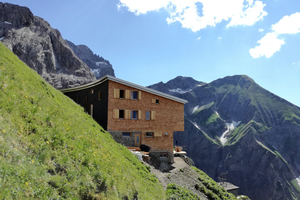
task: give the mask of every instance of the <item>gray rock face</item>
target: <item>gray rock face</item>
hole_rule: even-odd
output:
[[[270,200],[293,199],[300,199],[300,189],[297,179],[300,175],[300,108],[273,94],[257,85],[252,79],[246,76],[233,76],[220,79],[204,85],[195,87],[184,93],[171,93],[168,85],[159,83],[159,87],[173,95],[188,100],[188,104],[185,105],[185,132],[174,133],[174,141],[180,146],[186,146],[188,154],[194,161],[197,167],[204,171],[211,177],[217,181],[220,174],[228,171],[228,181],[240,187],[240,194],[244,194],[248,196],[253,200],[257,200],[266,199]],[[179,83],[176,87],[182,88]]]
[[[71,49],[63,38],[58,30],[52,28],[46,21],[41,18],[34,16],[28,8],[5,3],[0,3],[0,40],[25,63],[39,74],[48,82],[53,86],[60,89],[63,88],[73,87],[88,83],[97,79],[86,64],[79,59]]]
[[[115,76],[113,68],[109,61],[106,60],[98,55],[94,54],[86,45],[76,45],[71,42],[67,40],[66,41],[69,46],[81,60],[89,66],[92,72],[93,72],[97,79],[99,79],[106,75],[108,75]]]

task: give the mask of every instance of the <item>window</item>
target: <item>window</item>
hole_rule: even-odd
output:
[[[167,153],[160,153],[160,157],[163,158],[167,158],[168,157]]]
[[[93,94],[94,92],[94,90],[92,89],[90,89],[90,94]]]
[[[131,119],[137,119],[138,115],[138,111],[134,110],[132,111],[131,112]]]
[[[124,90],[120,90],[119,98],[122,99],[126,98],[125,97],[125,91]]]
[[[138,99],[138,92],[136,91],[131,91],[131,99],[136,100]]]
[[[98,100],[101,100],[101,91],[98,91]]]
[[[152,99],[152,103],[159,104],[159,99]]]
[[[146,132],[146,137],[154,137],[154,132]]]
[[[150,120],[151,119],[150,115],[151,117],[150,113],[152,113],[150,111],[146,111],[146,120]]]
[[[119,110],[119,119],[124,119],[124,110]]]
[[[124,137],[131,137],[131,133],[129,132],[123,132],[122,135]]]

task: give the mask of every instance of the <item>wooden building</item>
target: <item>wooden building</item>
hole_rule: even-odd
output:
[[[144,145],[150,147],[150,152],[159,152],[161,157],[170,157],[173,161],[173,131],[184,131],[184,105],[188,101],[169,95],[129,82],[107,75],[106,76],[92,83],[78,87],[60,90],[84,108],[101,126],[111,134],[116,141],[126,146],[137,147]]]

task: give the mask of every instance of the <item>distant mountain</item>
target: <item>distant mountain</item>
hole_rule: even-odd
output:
[[[51,27],[46,21],[39,17],[33,15],[31,11],[28,8],[6,3],[0,3],[0,40],[4,44],[24,62],[33,69],[47,81],[56,88],[67,88],[81,85],[97,80],[87,65],[78,58],[62,37],[59,31]]]
[[[89,66],[92,72],[93,72],[97,79],[99,79],[104,76],[108,74],[108,75],[115,76],[113,68],[109,61],[106,60],[102,57],[93,53],[91,49],[90,49],[85,45],[76,45],[71,42],[67,40],[66,41],[67,43],[70,47],[81,60]]]
[[[189,101],[185,106],[185,132],[174,133],[174,141],[179,145],[186,146],[188,154],[194,161],[197,167],[204,171],[211,177],[217,180],[220,174],[224,172],[228,172],[228,181],[240,187],[241,194],[245,194],[253,200],[270,199],[274,200],[287,199],[300,199],[299,174],[300,176],[300,108],[262,88],[249,77],[242,75],[237,75],[223,78],[201,86],[191,85],[191,89],[187,91],[183,78],[176,78],[178,84],[174,83],[178,91],[185,91],[187,92],[173,92],[174,87],[167,84],[159,83],[159,87],[148,86],[150,87],[171,94]]]
[[[203,82],[197,81],[190,77],[187,77],[179,76],[171,80],[166,83],[160,82],[159,83],[148,86],[149,88],[153,89],[169,94],[182,94],[187,92],[190,91],[196,87],[206,84]]]

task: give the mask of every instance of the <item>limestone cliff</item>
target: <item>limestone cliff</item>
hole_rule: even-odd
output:
[[[77,86],[96,80],[95,76],[87,65],[78,58],[65,41],[58,30],[52,28],[46,21],[39,17],[33,15],[31,11],[28,8],[6,3],[0,3],[0,40],[14,53],[24,62],[33,69],[47,81],[56,88],[65,88]]]
[[[93,53],[92,50],[85,45],[76,45],[73,43],[67,40],[66,40],[68,45],[70,46],[70,47],[81,60],[89,66],[92,72],[93,72],[97,79],[99,79],[106,75],[116,76],[115,75],[114,70],[112,66],[108,60],[106,60],[102,57]]]

